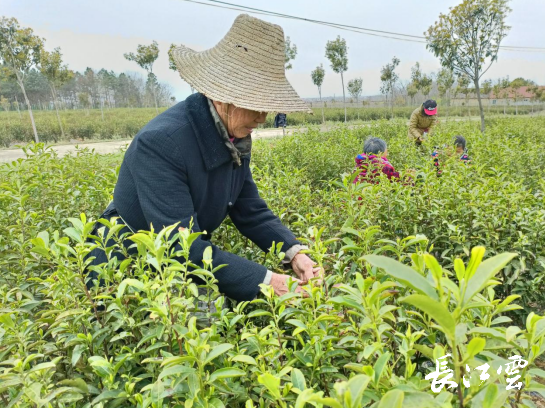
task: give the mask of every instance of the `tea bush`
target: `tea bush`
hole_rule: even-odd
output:
[[[208,252],[204,254],[204,270],[173,258],[187,254],[196,235],[185,229],[168,241],[169,231],[139,232],[126,237],[138,248],[138,254],[120,263],[115,256],[97,269],[106,285],[88,290],[85,284],[86,255],[96,245],[104,246],[108,239],[100,228],[92,237],[94,221],[110,200],[122,155],[95,155],[89,149],[61,159],[42,145],[28,145],[26,159],[0,167],[0,308],[0,402],[7,407],[411,407],[533,407],[536,396],[545,394],[538,358],[545,350],[545,326],[543,294],[545,211],[542,150],[545,145],[545,118],[489,120],[486,136],[481,136],[475,123],[452,122],[440,125],[428,146],[448,144],[456,133],[466,136],[473,164],[467,167],[453,160],[444,163],[442,177],[437,177],[427,151],[419,151],[407,141],[404,124],[381,120],[368,127],[349,129],[342,126],[326,134],[311,128],[307,133],[255,143],[252,156],[254,177],[263,197],[284,222],[309,246],[309,255],[327,271],[324,287],[308,286],[308,298],[292,293],[277,298],[266,285],[255,301],[234,303],[217,293],[213,273],[218,267]],[[352,184],[354,160],[368,134],[387,139],[390,160],[398,170],[417,169],[415,186],[392,184],[385,179],[378,184]],[[239,234],[228,219],[212,237],[220,247],[278,270],[282,255],[273,247],[267,255]],[[449,355],[457,388],[434,393],[424,376],[435,370],[435,359]],[[506,376],[497,372],[517,354],[530,363],[519,370],[524,389],[507,390]],[[115,220],[101,220],[119,244],[105,251],[123,250]],[[486,363],[491,367],[489,380],[481,383],[476,368]],[[196,313],[196,299],[209,305],[209,311]],[[206,282],[199,288],[192,278],[197,276]]]
[[[151,108],[115,108],[117,109],[93,110],[64,110],[60,112],[61,121],[63,125],[64,137],[59,126],[55,111],[34,111],[38,133],[41,141],[48,143],[71,139],[92,140],[104,140],[126,138],[131,138],[150,120],[156,116],[156,110]],[[22,111],[20,116],[17,112],[8,112],[0,111],[0,147],[7,147],[19,143],[29,143],[34,141],[31,124],[27,112]],[[371,121],[390,118],[391,114],[389,108],[359,108],[349,107],[347,111],[347,121]],[[317,125],[322,123],[321,108],[314,107],[314,115],[303,113],[293,113],[288,116],[288,126],[298,126]],[[452,107],[448,109],[448,116],[461,117],[469,115],[479,116],[477,107]],[[344,108],[324,108],[326,122],[344,122]],[[395,107],[393,117],[405,119],[409,119],[414,107]],[[536,111],[543,110],[545,106],[520,106],[517,114],[524,115]],[[270,128],[274,126],[274,115],[267,115],[266,123],[262,126]],[[505,113],[509,115],[515,115],[515,107],[508,107]],[[504,114],[493,109],[492,114]],[[446,109],[444,114],[446,118]]]

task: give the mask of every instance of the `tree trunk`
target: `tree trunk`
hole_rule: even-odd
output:
[[[358,121],[359,119],[359,101],[357,97],[356,100],[356,104],[357,116]]]
[[[394,98],[393,100],[394,94],[393,86],[392,84],[391,98],[390,102],[391,108],[391,119],[395,118],[394,117]]]
[[[25,97],[25,102],[27,105],[28,110],[31,121],[33,131],[36,143],[39,143],[39,138],[38,136],[34,118],[33,115],[32,108],[31,106],[25,90],[23,82],[18,73],[17,74],[17,81],[23,93],[24,99]]]
[[[504,115],[505,116],[506,114],[506,105],[507,101],[505,98],[503,107]]]
[[[102,120],[104,123],[104,113],[103,109],[104,103],[103,104],[103,100],[102,96],[100,100],[101,112]]]
[[[50,88],[52,93],[53,101],[55,106],[56,114],[61,132],[61,137],[63,138],[65,137],[63,128],[62,123],[60,118],[59,109],[57,101],[57,97],[55,88],[51,84]]]
[[[155,89],[153,89],[154,100],[155,104],[156,111],[157,115],[159,113],[158,110],[158,106],[157,99],[155,91]]]
[[[22,117],[19,106],[19,104],[16,94],[15,96],[16,104],[16,108],[19,115],[20,119],[22,119]]]
[[[345,97],[344,81],[343,77],[343,73],[341,70],[340,75],[341,73],[341,78],[343,93],[343,100],[345,115],[345,124],[347,121],[347,113]]]
[[[481,122],[481,132],[484,133],[485,131],[485,125],[484,112],[480,93],[480,89],[479,84],[478,77],[476,74],[476,78],[474,82],[476,92],[478,100]]]
[[[324,105],[322,101],[321,93],[321,89],[319,89],[319,92],[320,100],[322,107],[321,105],[322,115],[322,123],[325,124],[324,107]]]

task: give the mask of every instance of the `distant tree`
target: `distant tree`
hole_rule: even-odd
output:
[[[28,110],[36,143],[38,143],[39,139],[33,114],[31,105],[25,89],[25,78],[31,69],[39,64],[40,54],[43,48],[44,40],[33,34],[32,28],[21,28],[16,18],[10,18],[2,17],[0,20],[0,63],[10,76],[14,76],[23,94]]]
[[[175,44],[171,44],[168,52],[169,58],[169,68],[174,71],[177,72],[178,72],[178,68],[177,67],[172,56],[172,51],[178,46]],[[192,95],[194,93],[194,89],[192,85],[190,85],[189,84]]]
[[[433,78],[429,75],[423,73],[420,67],[419,61],[414,64],[416,65],[411,68],[411,84],[413,88],[417,90],[417,92],[421,92],[423,96],[427,99],[428,96],[431,91],[432,86],[433,82]]]
[[[362,92],[362,86],[363,80],[360,78],[355,78],[357,79],[350,80],[347,85],[347,88],[349,93],[352,97],[356,99],[356,103],[359,103],[359,97],[361,96]]]
[[[461,75],[458,77],[457,86],[457,93],[462,94],[464,95],[465,101],[466,106],[468,110],[468,116],[470,116],[469,101],[469,95],[470,95],[472,91],[469,86],[471,82],[470,78],[466,75]]]
[[[488,112],[490,112],[490,94],[492,90],[493,86],[492,80],[490,78],[489,80],[485,80],[481,85],[481,93],[482,95],[486,95],[488,99]]]
[[[383,94],[390,97],[388,98],[390,103],[391,109],[391,117],[393,118],[394,95],[395,85],[399,78],[399,77],[395,71],[400,62],[398,58],[394,56],[391,63],[389,63],[382,67],[380,80],[381,78],[382,85],[380,89]]]
[[[113,96],[115,92],[116,85],[117,79],[115,73],[112,71],[108,71],[103,68],[98,72],[97,76],[99,88],[99,97],[101,100],[103,106],[106,102],[110,108],[111,108],[114,103]]]
[[[0,96],[0,105],[4,111],[9,111],[10,107],[10,103],[8,99],[2,96]]]
[[[287,36],[285,42],[285,69],[288,70],[292,68],[292,65],[290,61],[294,60],[297,54],[297,47],[295,44],[291,44],[291,41],[289,36]]]
[[[147,46],[138,44],[136,53],[125,53],[124,56],[127,60],[136,62],[141,68],[145,69],[148,75],[148,86],[150,86],[154,99],[157,114],[158,112],[158,108],[156,92],[156,78],[153,72],[153,64],[157,59],[159,54],[159,50],[157,42],[153,41],[151,45]]]
[[[528,91],[532,94],[532,98],[531,99],[533,103],[532,104],[532,113],[534,110],[534,104],[535,102],[539,102],[545,100],[545,90],[544,88],[540,88],[537,84],[535,84],[528,87]]]
[[[343,74],[347,69],[348,60],[347,55],[347,49],[346,40],[338,36],[336,40],[328,41],[326,45],[326,53],[325,55],[331,63],[331,67],[335,73],[340,73],[341,77],[342,86],[343,92],[343,99],[345,114],[345,124],[347,119],[346,103],[344,81]]]
[[[499,98],[499,96],[501,92],[501,79],[497,79],[499,80],[493,85],[492,89],[496,102]]]
[[[68,69],[67,65],[63,65],[62,56],[59,48],[55,48],[53,52],[42,51],[40,58],[40,72],[47,78],[51,92],[62,137],[64,138],[64,132],[61,119],[60,119],[58,98],[57,91],[58,89],[74,78],[74,73]]]
[[[351,79],[348,83],[347,88],[349,93],[352,97],[356,99],[356,103],[359,103],[359,97],[361,96],[362,90],[362,85],[363,81],[360,77],[352,80]],[[359,118],[359,109],[358,111],[358,120]]]
[[[420,90],[425,98],[426,99],[428,99],[430,94],[433,83],[433,79],[432,76],[425,74],[424,73],[421,77],[419,85],[420,85]]]
[[[513,91],[515,106],[515,114],[518,115],[518,101],[520,94],[520,88],[524,87],[525,86],[532,86],[536,84],[533,81],[524,79],[525,78],[519,77],[515,79],[510,83],[510,86]]]
[[[83,93],[79,93],[78,96],[79,103],[83,108],[87,110],[87,115],[89,115],[89,108],[91,104],[90,101],[90,95],[87,93],[85,92],[81,92]]]
[[[407,94],[409,97],[412,105],[414,102],[414,98],[417,93],[418,93],[418,89],[414,82],[412,82],[408,84],[407,89]]]
[[[439,72],[437,76],[437,85],[440,97],[442,98],[446,98],[447,114],[448,117],[448,108],[450,105],[451,90],[455,82],[455,77],[451,69],[446,68],[442,68]]]
[[[511,82],[509,81],[509,77],[507,76],[507,77],[502,79],[500,84],[501,90],[501,96],[504,100],[504,115],[506,115],[506,105],[508,105],[508,101],[510,90]]]
[[[419,62],[416,62],[414,66],[411,69],[411,81],[410,86],[414,89],[416,90],[415,95],[420,91],[421,87],[420,83],[422,78],[422,73]]]
[[[510,28],[505,22],[506,16],[511,10],[507,5],[509,0],[465,0],[460,4],[452,8],[448,14],[440,14],[439,20],[424,33],[427,41],[427,48],[431,50],[434,55],[439,58],[442,66],[450,68],[458,74],[466,74],[473,83],[478,100],[481,119],[481,132],[485,131],[484,113],[480,93],[480,79],[497,59],[501,41],[505,38]]]
[[[325,70],[323,68],[323,64],[320,64],[316,69],[311,72],[311,77],[314,84],[318,89],[320,100],[322,103],[321,89],[325,74]],[[324,105],[322,104],[322,122],[325,123],[324,109]]]

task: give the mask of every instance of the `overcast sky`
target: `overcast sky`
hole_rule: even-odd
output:
[[[124,60],[123,53],[135,50],[138,44],[149,44],[153,39],[159,43],[160,55],[153,68],[159,80],[171,84],[178,99],[183,99],[190,93],[189,86],[181,80],[178,74],[168,69],[167,51],[171,43],[184,44],[196,50],[204,50],[213,46],[226,34],[235,18],[240,12],[190,3],[183,0],[98,0],[86,1],[64,0],[0,0],[0,15],[17,18],[22,26],[31,26],[37,34],[45,38],[47,50],[60,46],[65,60],[72,69],[81,71],[88,67],[96,69],[104,68],[118,72],[143,72],[135,63]],[[346,39],[348,47],[348,68],[344,82],[357,77],[363,78],[363,95],[378,95],[380,87],[380,68],[396,56],[402,61],[397,71],[403,81],[410,77],[410,69],[418,60],[425,72],[436,72],[440,67],[436,58],[421,44],[374,37],[300,21],[255,15],[257,17],[281,25],[298,49],[298,54],[286,76],[302,97],[317,97],[318,93],[310,78],[310,71],[322,62],[327,70],[322,90],[323,96],[342,95],[340,76],[332,72],[325,56],[325,43],[339,35]],[[351,0],[320,1],[312,0],[280,0],[272,1],[229,0],[234,3],[309,18],[381,30],[420,35],[435,21],[441,12],[446,13],[449,7],[460,3],[455,0],[428,1],[404,0],[387,0],[373,1]],[[545,0],[515,0],[510,3],[513,10],[508,19],[511,30],[503,45],[545,47]],[[508,75],[512,78],[521,76],[545,85],[545,53],[528,53],[501,51],[497,62],[484,77],[493,79]]]

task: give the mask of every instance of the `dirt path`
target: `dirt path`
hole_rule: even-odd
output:
[[[131,144],[132,139],[122,139],[124,140],[87,142],[77,142],[64,144],[54,145],[53,148],[61,157],[68,154],[73,153],[78,149],[88,148],[93,150],[99,154],[115,153]],[[10,162],[25,157],[23,150],[15,148],[11,149],[0,150],[0,163]],[[261,129],[256,131],[254,136],[256,139],[282,136],[283,134],[282,129]],[[306,131],[306,128],[291,128],[286,130],[286,134],[291,134],[295,131]]]
[[[78,149],[90,148],[99,154],[116,153],[125,148],[131,143],[132,139],[123,139],[108,142],[102,140],[98,140],[94,142],[77,142],[54,145],[53,148],[61,157],[74,152]],[[25,157],[25,153],[20,149],[15,148],[13,149],[6,149],[0,150],[0,163],[7,163]],[[284,134],[282,129],[257,129],[254,133],[254,139],[265,139],[275,137],[282,137]],[[286,135],[291,135],[295,132],[299,133],[308,131],[306,127],[294,127],[286,129]],[[323,125],[320,130],[324,133],[337,125]],[[367,126],[361,123],[356,125],[350,125],[348,127]]]

